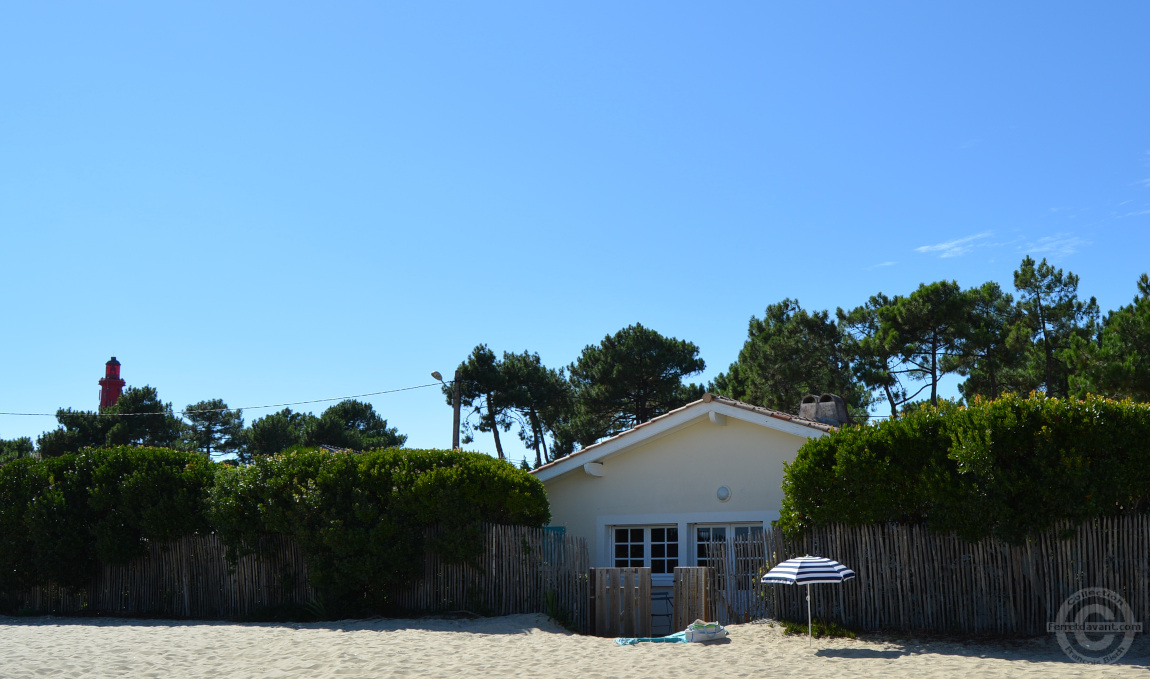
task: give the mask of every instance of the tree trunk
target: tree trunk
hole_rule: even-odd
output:
[[[898,419],[897,406],[894,400],[892,391],[888,385],[884,385],[883,387],[887,397],[891,408],[891,419]]]
[[[538,416],[533,405],[529,409],[529,421],[533,431],[534,441],[534,448],[537,460],[536,467],[542,466],[542,456],[540,448],[543,443],[543,439],[542,428],[539,422]]]
[[[505,458],[498,431],[498,424],[497,413],[492,408],[492,394],[488,393],[486,397],[487,403],[487,414],[490,422],[491,428],[494,438],[498,459],[505,460]]]
[[[937,390],[938,378],[937,359],[938,347],[937,334],[932,338],[931,345],[931,405],[937,408]]]

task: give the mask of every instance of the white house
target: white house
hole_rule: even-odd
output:
[[[671,586],[675,566],[706,565],[706,541],[755,534],[780,516],[784,462],[793,460],[800,446],[809,439],[826,435],[836,427],[707,393],[699,400],[532,471],[546,486],[552,514],[551,526],[564,526],[568,534],[587,537],[593,567],[650,566],[654,587]]]

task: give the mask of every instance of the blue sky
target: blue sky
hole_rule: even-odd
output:
[[[0,10],[0,278],[4,293],[2,412],[52,413],[60,406],[94,410],[104,361],[116,354],[130,386],[152,385],[177,407],[216,396],[245,409],[248,422],[273,411],[253,407],[428,385],[432,369],[447,374],[481,341],[499,352],[533,350],[554,368],[574,361],[582,347],[635,322],[698,344],[710,379],[738,356],[751,315],[788,296],[813,309],[856,306],[873,293],[906,294],[923,282],[952,278],[967,287],[995,279],[1008,289],[1022,256],[1044,257],[1081,277],[1080,291],[1108,310],[1130,302],[1138,275],[1150,269],[1150,90],[1148,84],[1150,5],[1143,3],[653,3],[41,3],[10,3]],[[451,415],[436,388],[367,397],[417,447],[448,447]],[[0,438],[33,435],[55,426],[54,418],[3,415]],[[471,448],[493,449],[487,436]]]

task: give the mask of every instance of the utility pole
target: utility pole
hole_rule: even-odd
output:
[[[452,387],[453,421],[452,450],[460,450],[460,430],[461,408],[461,372],[458,367],[455,371]],[[443,382],[441,374],[437,371],[432,371],[431,376],[442,384],[446,388],[447,385]]]
[[[461,372],[458,367],[455,371],[453,385],[453,406],[454,410],[453,423],[453,450],[460,450],[460,428],[461,406]]]

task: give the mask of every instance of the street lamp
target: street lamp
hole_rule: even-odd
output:
[[[459,433],[460,427],[461,401],[461,378],[460,369],[456,368],[452,387],[453,393],[453,422],[452,449],[456,450],[460,449]],[[443,382],[442,375],[437,371],[432,371],[431,376],[446,387],[447,385]]]

